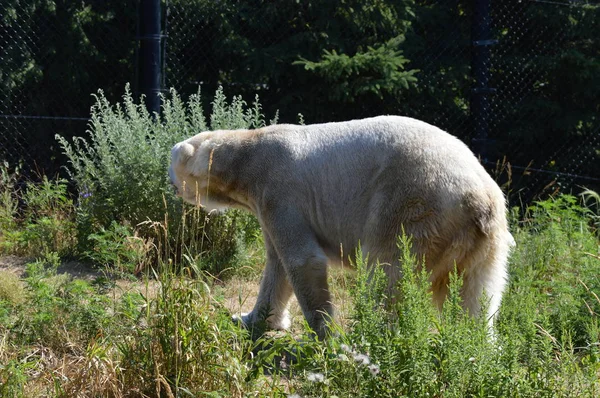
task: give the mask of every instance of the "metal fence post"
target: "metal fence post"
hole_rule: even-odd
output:
[[[146,96],[145,102],[149,111],[159,113],[160,109],[161,75],[162,71],[161,52],[161,4],[160,0],[141,0],[139,8],[140,29],[138,38],[140,42],[139,46],[139,86],[140,92]]]
[[[472,41],[472,69],[473,85],[471,91],[470,107],[471,111],[471,119],[474,126],[475,135],[472,141],[472,145],[475,152],[481,156],[482,160],[487,160],[489,156],[489,142],[488,138],[489,126],[489,116],[490,102],[489,95],[495,93],[496,89],[488,87],[490,76],[490,47],[497,43],[497,40],[491,40],[491,23],[490,14],[491,0],[474,0],[472,19],[471,37]]]

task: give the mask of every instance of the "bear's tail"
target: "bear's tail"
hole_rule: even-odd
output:
[[[515,245],[514,239],[508,229],[506,213],[506,204],[504,196],[500,189],[495,189],[469,192],[464,198],[463,203],[468,210],[472,220],[481,233],[489,237],[502,232],[502,237],[510,247]]]

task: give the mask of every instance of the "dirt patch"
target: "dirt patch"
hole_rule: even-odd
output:
[[[146,282],[140,280],[116,279],[106,275],[102,270],[96,269],[90,265],[82,262],[74,261],[68,261],[61,264],[56,271],[59,276],[65,274],[74,279],[79,279],[88,282],[92,282],[101,277],[106,277],[114,280],[114,285],[105,293],[116,299],[127,293],[139,293],[146,297],[152,298],[158,294],[160,283],[153,280]],[[7,256],[0,256],[0,271],[9,272],[20,278],[26,278],[26,265],[36,260],[29,258],[9,255]]]
[[[57,270],[57,274],[67,274],[74,278],[81,279],[88,281],[91,281],[104,274],[87,264],[75,261],[68,261],[60,265]],[[20,277],[26,277],[26,265],[36,260],[31,258],[9,255],[0,257],[0,270],[8,271],[14,273]]]
[[[24,276],[25,272],[25,265],[32,260],[31,259],[15,256],[2,256],[0,259],[0,270],[2,270],[14,273],[20,277]]]

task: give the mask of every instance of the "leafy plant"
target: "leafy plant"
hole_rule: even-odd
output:
[[[399,47],[404,40],[404,36],[399,36],[375,47],[368,46],[366,50],[357,52],[353,55],[339,54],[334,50],[330,51],[325,50],[321,59],[315,62],[304,59],[294,62],[294,64],[303,65],[307,71],[311,71],[332,86],[329,96],[331,101],[346,102],[353,102],[357,99],[369,94],[381,100],[387,95],[395,96],[403,90],[407,90],[417,82],[416,74],[420,71],[414,69],[405,71],[405,65],[409,63],[408,59],[403,56]]]
[[[66,274],[57,274],[60,263],[60,259],[56,253],[49,253],[46,257],[27,264],[26,271],[24,299],[21,304],[12,308],[17,318],[12,326],[15,338],[22,343],[31,343],[35,342],[60,351],[68,350],[76,345],[93,337],[103,329],[107,333],[109,318],[107,312],[108,297],[101,295],[87,282],[83,280],[73,280]]]
[[[23,288],[21,283],[17,275],[9,271],[0,270],[0,301],[5,301],[12,304],[20,304],[24,301]]]
[[[28,368],[27,364],[22,364],[15,361],[11,361],[5,365],[0,365],[0,396],[10,398],[14,398],[25,397],[24,386],[27,381],[27,377],[24,371]]]
[[[600,230],[600,195],[598,192],[588,189],[586,189],[580,193],[580,197],[581,197],[584,204],[590,213],[591,218],[596,231]]]
[[[326,343],[308,341],[294,347],[294,358],[301,358],[288,369],[272,367],[277,373],[295,375],[292,389],[301,396],[379,396],[383,397],[408,396],[421,397],[508,396],[595,396],[600,389],[596,373],[599,366],[598,355],[598,274],[600,262],[590,256],[584,260],[577,253],[593,242],[597,251],[597,241],[587,226],[585,213],[569,196],[538,203],[530,219],[517,230],[517,252],[511,262],[511,286],[505,297],[493,335],[484,318],[473,318],[462,310],[460,295],[462,281],[456,273],[450,279],[449,294],[440,313],[434,309],[430,299],[428,274],[418,268],[410,250],[410,241],[405,237],[400,240],[403,278],[398,283],[399,300],[393,311],[385,311],[385,282],[381,271],[367,269],[362,253],[357,254],[356,285],[351,291],[354,302],[353,321],[348,331],[336,328],[336,335]],[[554,245],[561,262],[548,257],[539,261],[540,248]],[[287,349],[274,345],[272,349],[284,354]],[[267,352],[259,358],[273,358],[273,352]]]
[[[3,231],[10,231],[16,229],[16,218],[18,207],[18,196],[17,181],[19,174],[19,169],[11,170],[7,162],[4,162],[0,167],[0,245],[2,242]]]
[[[130,227],[113,222],[106,228],[100,227],[99,231],[88,236],[88,239],[91,243],[92,249],[87,251],[84,255],[111,272],[135,274],[139,274],[145,267],[149,261],[152,253],[151,246],[148,241],[134,235]]]

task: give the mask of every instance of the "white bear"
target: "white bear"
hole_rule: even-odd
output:
[[[434,126],[408,117],[381,116],[361,120],[310,125],[276,125],[254,130],[242,130],[203,132],[174,146],[169,174],[178,195],[190,203],[220,209],[231,207],[245,209],[255,214],[260,223],[266,247],[266,264],[255,306],[250,313],[242,315],[242,322],[248,326],[265,321],[269,328],[286,329],[291,325],[286,305],[294,292],[307,322],[321,339],[326,335],[326,321],[334,314],[327,279],[327,265],[340,263],[340,246],[344,253],[354,253],[358,244],[373,263],[383,264],[392,288],[399,277],[399,251],[396,240],[403,230],[413,238],[413,251],[431,273],[433,300],[440,308],[448,291],[449,274],[456,268],[463,278],[462,298],[465,309],[474,315],[480,314],[483,291],[489,300],[487,316],[492,319],[498,310],[507,280],[507,257],[514,242],[507,225],[505,198],[501,190],[464,143]]]

